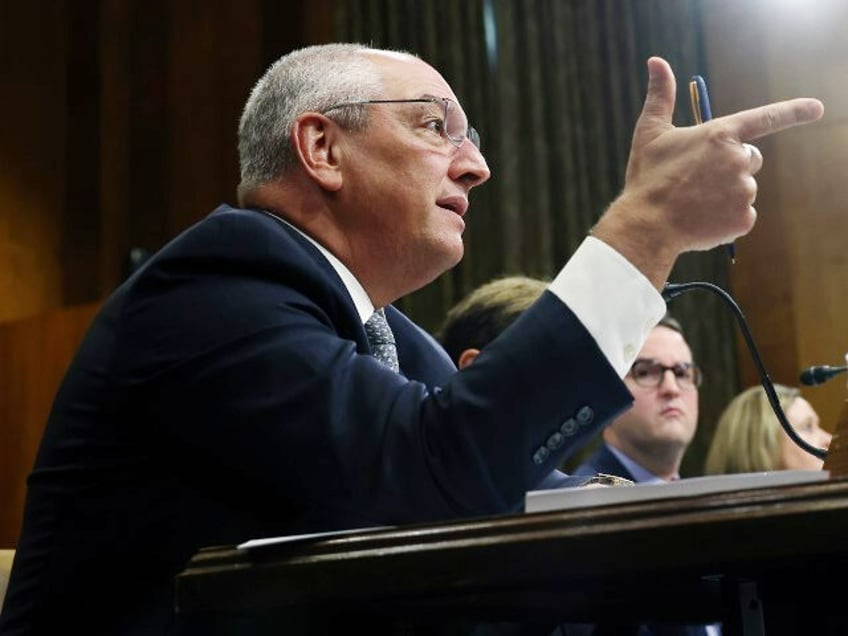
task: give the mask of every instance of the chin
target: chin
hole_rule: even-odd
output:
[[[464,245],[461,235],[448,237],[438,243],[437,250],[438,254],[433,256],[433,260],[444,264],[444,271],[456,266],[462,259],[464,255]]]
[[[408,271],[414,273],[413,277],[415,280],[413,289],[409,290],[404,293],[409,293],[417,290],[433,282],[440,276],[448,271],[461,261],[462,253],[460,252],[458,256],[454,253],[443,250],[436,251],[430,250],[427,256],[417,259]]]

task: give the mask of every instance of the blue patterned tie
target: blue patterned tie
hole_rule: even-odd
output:
[[[386,319],[383,309],[377,309],[367,321],[364,325],[367,337],[373,356],[379,361],[396,372],[399,372],[399,365],[396,346],[393,334]]]

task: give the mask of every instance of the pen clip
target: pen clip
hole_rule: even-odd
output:
[[[696,84],[694,81],[690,81],[689,88],[692,111],[696,126],[703,123],[700,112],[700,102]]]

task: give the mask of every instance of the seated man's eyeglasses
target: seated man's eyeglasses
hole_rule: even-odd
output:
[[[462,110],[450,98],[435,97],[431,98],[391,99],[376,99],[337,103],[322,111],[323,115],[333,110],[346,107],[376,104],[392,104],[427,103],[441,105],[443,114],[439,131],[454,147],[460,147],[467,137],[479,150],[481,141],[479,134],[473,127],[469,125]]]
[[[679,387],[684,390],[689,390],[700,386],[703,378],[701,370],[696,366],[690,363],[679,363],[672,366],[666,366],[656,360],[643,358],[635,361],[631,367],[629,374],[637,385],[647,388],[658,388],[662,383],[666,372],[671,370]]]

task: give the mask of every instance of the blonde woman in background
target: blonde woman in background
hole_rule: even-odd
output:
[[[770,405],[764,389],[759,385],[746,390],[734,398],[721,415],[706,459],[705,470],[706,474],[757,472],[790,469],[822,469],[823,461],[801,449],[789,437],[780,424]],[[816,448],[828,448],[832,435],[820,427],[819,418],[812,406],[800,394],[799,389],[776,384],[774,388],[787,419],[802,439]]]

